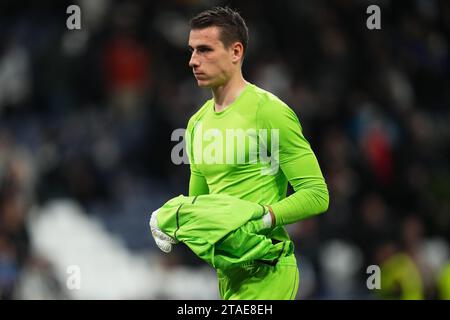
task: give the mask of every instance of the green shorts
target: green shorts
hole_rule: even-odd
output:
[[[275,265],[271,265],[263,262],[254,262],[246,266],[242,266],[223,271],[217,271],[218,277],[220,295],[222,299],[227,300],[295,300],[299,285],[299,273],[296,261],[295,256],[291,255],[290,256],[282,258]]]

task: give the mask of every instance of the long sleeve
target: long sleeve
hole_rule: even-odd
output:
[[[196,196],[200,195],[209,194],[209,189],[206,180],[203,176],[199,175],[196,174],[191,171],[190,179],[189,184],[189,196]]]
[[[290,108],[279,101],[273,101],[261,106],[259,114],[261,126],[270,130],[279,129],[279,164],[282,171],[286,178],[294,189],[294,193],[288,197],[276,203],[271,205],[276,221],[276,226],[290,224],[323,212],[328,209],[329,199],[328,190],[317,159],[309,143],[303,135],[300,123],[296,115]]]
[[[187,126],[185,138],[186,148],[188,156],[190,163],[190,169],[191,175],[190,173],[189,188],[189,196],[196,196],[205,194],[209,194],[209,188],[205,178],[198,170],[193,162],[192,147],[192,140],[191,142],[192,135],[191,133],[193,129],[192,126],[192,121],[189,121]]]
[[[286,198],[271,206],[275,216],[277,225],[283,225],[290,224],[320,213],[324,212],[328,209],[329,201],[329,194],[324,178],[314,174],[314,172],[318,167],[317,161],[314,154],[311,154],[281,165],[282,170],[292,186],[295,192]]]

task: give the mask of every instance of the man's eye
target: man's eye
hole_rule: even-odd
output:
[[[198,51],[203,52],[208,52],[212,50],[209,48],[199,48]]]

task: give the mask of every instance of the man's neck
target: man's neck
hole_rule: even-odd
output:
[[[215,111],[220,112],[227,108],[231,104],[234,102],[237,97],[241,94],[248,82],[240,75],[233,78],[228,81],[228,82],[221,86],[212,89],[213,96],[215,104]]]

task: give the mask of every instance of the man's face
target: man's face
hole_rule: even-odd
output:
[[[213,88],[223,85],[230,78],[236,67],[236,60],[235,53],[232,47],[226,48],[220,38],[220,29],[214,26],[209,28],[191,30],[189,38],[189,48],[192,53],[189,65],[192,69],[197,82],[200,87]]]

